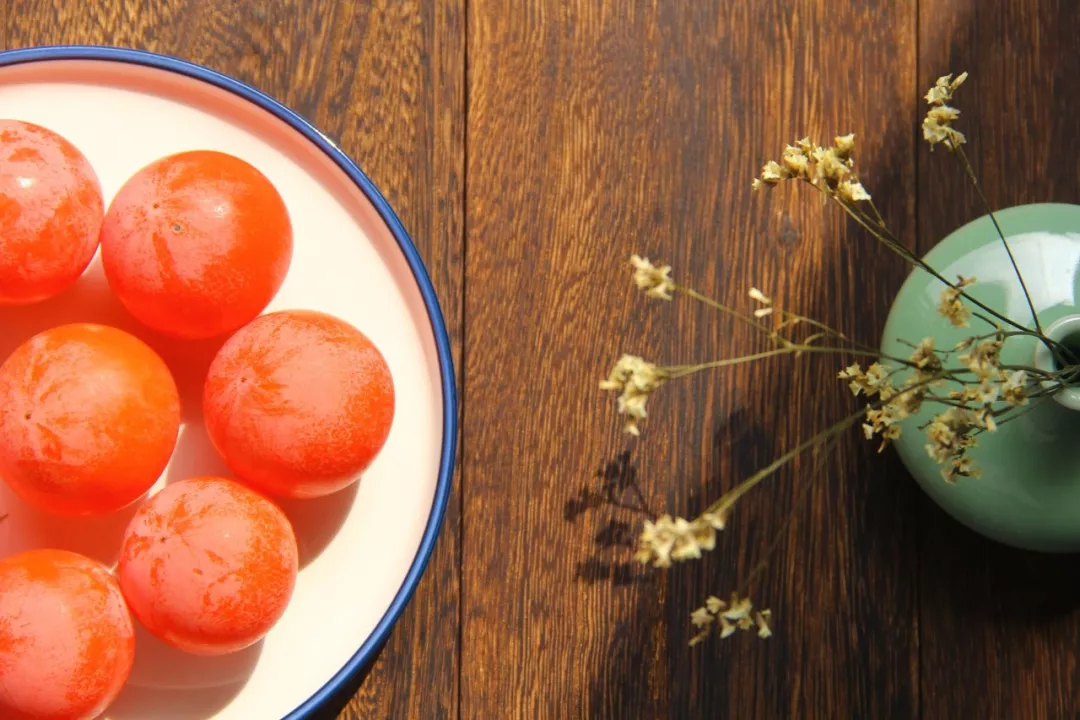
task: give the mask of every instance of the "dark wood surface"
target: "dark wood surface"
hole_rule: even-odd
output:
[[[627,440],[596,383],[622,351],[674,364],[760,350],[760,340],[697,305],[649,303],[631,288],[627,259],[634,251],[672,264],[679,279],[730,303],[742,303],[751,284],[873,343],[905,269],[858,230],[796,188],[752,196],[749,180],[794,137],[857,133],[862,177],[893,228],[920,251],[981,211],[948,157],[927,152],[920,139],[921,95],[939,74],[966,69],[973,74],[958,100],[975,163],[995,207],[1039,200],[1080,202],[1080,11],[1072,0],[694,1],[437,0],[212,2],[9,0],[0,3],[0,47],[76,42],[125,45],[180,55],[251,82],[308,116],[366,169],[397,209],[429,265],[451,330],[463,399],[460,467],[443,535],[419,590],[374,667],[339,705],[344,718],[1065,718],[1080,713],[1077,661],[1080,591],[1075,558],[1022,554],[977,538],[937,511],[891,457],[852,436],[796,508],[795,492],[814,477],[802,461],[748,498],[706,560],[662,572],[629,564],[634,532],[647,513],[691,514],[777,453],[854,408],[827,362],[780,360],[702,375],[653,398],[641,441]],[[688,613],[708,595],[729,593],[793,509],[798,514],[753,595],[774,610],[775,635],[766,643],[745,635],[688,649]]]

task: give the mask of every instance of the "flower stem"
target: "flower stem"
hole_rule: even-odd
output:
[[[958,145],[953,148],[955,155],[959,160],[985,208],[997,233],[1005,249],[1017,278],[1020,284],[1031,313],[1037,332],[1042,335],[1043,331],[1029,291],[1006,238],[986,197],[962,146]]]
[[[886,228],[877,229],[871,226],[871,220],[866,216],[838,197],[829,194],[825,189],[814,186],[828,198],[832,199],[854,220],[892,251],[910,263],[919,267],[949,287],[957,290],[960,296],[1002,321],[1018,329],[1026,329],[1014,320],[994,310],[977,299],[972,297],[961,288],[949,281],[930,265],[899,243]]]
[[[769,560],[781,543],[794,520],[803,501],[807,498],[815,480],[822,475],[821,471],[829,454],[838,442],[840,438],[834,437],[823,447],[812,470],[809,480],[802,485],[797,494],[790,512],[779,530],[764,552],[762,558],[744,579],[737,584],[737,592],[741,595],[748,595],[754,583],[768,566]]]
[[[760,322],[755,318],[738,311],[713,299],[699,293],[691,288],[675,284],[674,289],[693,299],[697,300],[712,308],[720,311],[743,322],[748,325],[772,337],[778,337],[773,329]]]
[[[797,456],[814,446],[818,445],[845,431],[866,414],[865,408],[846,417],[831,427],[794,447],[723,495],[706,510],[704,514],[720,514],[727,510],[743,495],[759,483],[793,460]],[[869,409],[877,409],[901,395],[917,390],[941,379],[941,374],[936,374],[921,381],[905,387],[900,390],[887,401],[879,400],[869,405]]]

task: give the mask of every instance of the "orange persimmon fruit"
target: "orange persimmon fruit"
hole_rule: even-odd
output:
[[[0,305],[26,305],[53,297],[74,284],[89,265],[98,247],[105,206],[100,183],[88,159],[68,140],[47,128],[16,120],[0,120]]]
[[[41,549],[28,551],[0,560],[0,716],[6,720],[79,720],[97,717],[116,698],[132,670],[135,646],[133,622],[116,581],[104,566],[84,556],[64,550]]]
[[[59,326],[34,336],[18,347],[0,367],[0,478],[25,501],[41,509],[61,515],[99,515],[126,507],[148,491],[165,469],[177,442],[181,416],[179,393],[167,365],[149,346],[126,332],[107,326],[82,323]]]
[[[368,337],[341,319],[314,311],[289,310],[263,315],[240,330],[225,343],[208,369],[203,401],[206,429],[216,449],[239,479],[266,494],[297,498],[319,497],[345,488],[371,464],[387,440],[395,412],[395,392],[390,370],[382,354]]]
[[[292,258],[293,234],[287,207],[271,181],[248,162],[222,152],[201,150],[178,153],[155,161],[132,176],[119,191],[106,212],[101,234],[102,261],[108,283],[120,301],[136,319],[159,332],[184,339],[203,339],[230,333],[255,318],[271,302],[283,283]]]
[[[260,640],[280,620],[292,595],[298,570],[298,550],[293,530],[286,516],[272,501],[235,481],[216,477],[198,477],[171,484],[151,498],[137,511],[123,538],[117,572],[121,588],[134,615],[158,639],[181,650],[198,655],[218,655],[238,651]]]

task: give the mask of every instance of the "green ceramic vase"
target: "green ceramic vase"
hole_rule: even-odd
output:
[[[983,473],[977,478],[960,478],[957,484],[945,483],[938,464],[927,455],[925,433],[918,428],[941,408],[927,404],[919,415],[906,420],[895,447],[904,464],[931,498],[956,519],[985,536],[1013,546],[1048,552],[1080,551],[1080,390],[1070,389],[1040,403],[993,433],[984,433],[970,455]],[[1057,204],[1033,204],[1006,209],[995,213],[1023,275],[1044,331],[1072,347],[1080,345],[1080,206]],[[1030,309],[998,235],[988,217],[983,217],[951,233],[926,256],[926,261],[945,277],[974,276],[978,282],[966,290],[971,296],[1027,327],[1033,327]],[[992,331],[976,318],[969,329],[957,329],[936,312],[943,284],[919,268],[911,273],[896,297],[883,332],[882,353],[906,357],[912,352],[900,339],[915,342],[932,335],[937,347],[949,348],[973,334]],[[1028,337],[1010,338],[1002,351],[1002,363],[1048,367],[1052,362],[1042,344]]]

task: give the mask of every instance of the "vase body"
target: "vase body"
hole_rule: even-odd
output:
[[[1006,544],[1039,551],[1058,552],[1080,551],[1080,411],[1063,396],[1060,402],[1047,397],[993,433],[983,433],[970,455],[981,471],[981,477],[959,478],[956,484],[945,483],[939,466],[926,452],[926,434],[919,428],[943,407],[927,403],[919,414],[904,421],[902,435],[893,443],[903,463],[928,495],[950,515],[979,533]],[[995,213],[1023,275],[1043,327],[1069,325],[1069,317],[1080,313],[1080,205],[1036,204],[1011,208]],[[977,278],[977,283],[965,289],[968,294],[1026,327],[1034,327],[1030,309],[1005,250],[989,217],[983,217],[953,232],[924,257],[929,265],[952,281],[959,275]],[[883,332],[882,353],[907,358],[912,349],[899,340],[917,343],[925,337],[933,337],[938,348],[949,349],[970,336],[994,331],[974,316],[969,328],[955,328],[936,311],[944,284],[918,268],[911,273],[895,299]],[[1010,337],[1000,356],[1002,364],[1036,365],[1036,341],[1029,337]]]

